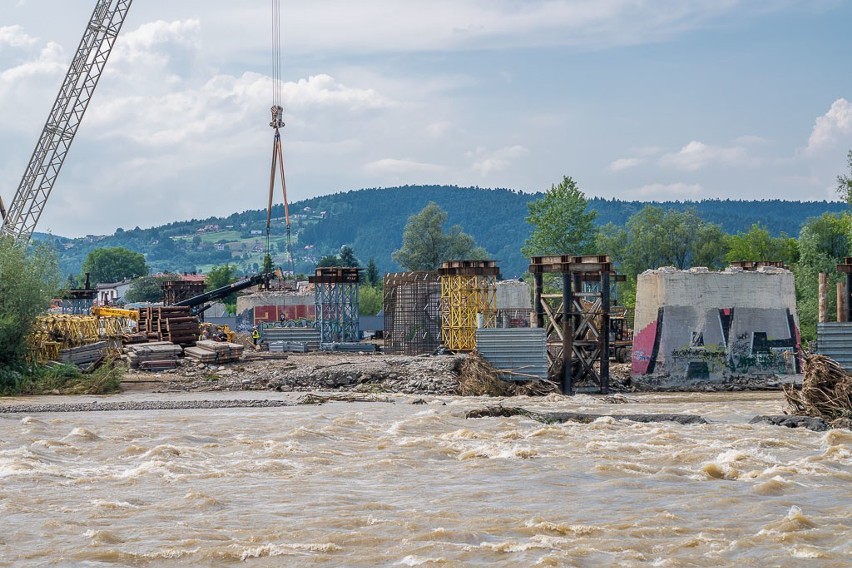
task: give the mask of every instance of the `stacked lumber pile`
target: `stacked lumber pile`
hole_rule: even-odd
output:
[[[195,344],[199,334],[199,322],[197,317],[190,314],[190,307],[164,306],[162,307],[151,307],[140,309],[139,332],[145,333],[149,341],[166,341],[183,346],[190,346]]]
[[[147,333],[143,333],[130,333],[122,334],[121,340],[124,345],[130,344],[147,343],[148,341]]]
[[[166,341],[143,344],[128,345],[124,350],[126,358],[131,368],[136,368],[144,370],[166,370],[176,368],[179,364],[179,357],[183,353],[183,349],[179,345]]]
[[[90,366],[100,361],[106,356],[107,350],[107,342],[101,341],[92,344],[69,348],[59,350],[58,360],[63,363],[76,365],[81,368]]]
[[[209,340],[197,341],[196,347],[189,347],[184,350],[186,357],[205,364],[224,363],[237,361],[242,358],[244,350],[244,346],[239,344],[226,342],[220,342]]]

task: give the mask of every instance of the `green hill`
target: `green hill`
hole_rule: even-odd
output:
[[[529,235],[530,227],[525,221],[528,202],[540,198],[542,194],[528,194],[506,189],[461,188],[453,186],[406,186],[355,190],[291,203],[293,246],[299,272],[312,272],[316,261],[326,254],[334,254],[345,244],[351,245],[364,266],[373,257],[382,273],[401,269],[391,259],[391,253],[399,247],[406,220],[432,200],[448,212],[448,224],[458,224],[497,260],[505,277],[516,277],[524,273],[529,261],[521,257],[519,249]],[[119,229],[111,236],[70,239],[40,234],[39,239],[52,241],[58,252],[63,274],[77,274],[87,253],[96,247],[119,246],[144,253],[153,271],[204,272],[214,265],[231,262],[248,272],[256,271],[255,263],[261,266],[266,244],[265,228],[266,211],[251,210],[221,218],[193,219],[147,229]],[[707,200],[696,202],[662,202],[655,205],[682,210],[693,206],[703,219],[720,225],[728,233],[745,231],[759,221],[774,234],[798,235],[801,225],[809,218],[828,212],[842,212],[848,205],[838,202],[820,202]],[[597,223],[622,225],[647,203],[594,198],[589,206],[598,212]],[[276,264],[283,264],[285,247],[283,205],[273,208],[274,223],[271,241]]]

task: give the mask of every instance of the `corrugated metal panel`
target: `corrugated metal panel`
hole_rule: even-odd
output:
[[[838,362],[846,371],[852,371],[852,323],[844,322],[834,322],[830,323],[819,323],[817,326],[817,353],[825,355]]]
[[[476,349],[489,363],[499,370],[513,371],[542,379],[547,378],[548,370],[548,363],[545,330],[540,328],[484,328],[476,330]],[[529,377],[507,374],[501,374],[501,378],[509,380],[529,380]]]
[[[262,331],[262,340],[267,343],[280,342],[301,342],[306,343],[310,351],[320,351],[320,333],[318,329],[312,328],[264,328]]]

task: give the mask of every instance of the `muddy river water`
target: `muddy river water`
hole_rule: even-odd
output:
[[[0,414],[0,566],[849,566],[852,561],[852,431],[820,432],[747,423],[756,414],[780,414],[784,397],[775,393],[628,395],[629,404],[611,404],[592,396],[512,399],[504,403],[541,411],[578,411],[598,414],[671,412],[701,414],[710,424],[638,423],[602,418],[591,424],[545,425],[525,417],[465,419],[465,411],[494,403],[482,398],[429,397],[426,404],[412,404],[416,397],[395,397],[393,402],[364,402],[270,408]],[[61,402],[103,400],[171,400],[182,398],[288,398],[286,393],[249,393],[165,395],[140,393],[98,399],[94,397],[62,398]],[[45,402],[44,398],[7,400],[5,404]]]

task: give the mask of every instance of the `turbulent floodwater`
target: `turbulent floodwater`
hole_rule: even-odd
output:
[[[492,403],[485,399],[433,398],[428,405],[412,405],[413,398],[399,398],[393,403],[345,403],[265,409],[0,414],[0,566],[435,566],[797,566],[849,566],[852,549],[852,432],[836,430],[825,433],[746,423],[753,415],[781,413],[781,393],[631,395],[629,404],[612,405],[593,397],[512,400],[505,403],[543,411],[583,411],[595,413],[686,412],[705,415],[710,425],[640,424],[603,418],[591,424],[544,425],[523,417],[465,420],[465,411]],[[137,400],[152,400],[166,395],[135,395]]]

